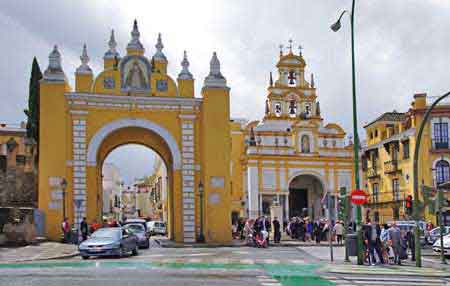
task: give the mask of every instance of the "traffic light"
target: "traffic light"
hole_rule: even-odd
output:
[[[346,203],[347,199],[346,188],[342,187],[344,188],[340,188],[340,193],[338,199],[338,216],[339,220],[345,221],[347,220],[346,215]]]
[[[405,210],[407,215],[412,215],[413,213],[413,205],[412,196],[410,195],[408,195],[405,200]]]

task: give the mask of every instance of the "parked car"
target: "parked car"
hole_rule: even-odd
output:
[[[141,249],[142,248],[148,249],[150,246],[149,238],[148,237],[145,229],[143,225],[139,223],[129,223],[124,226],[125,230],[126,229],[133,234],[137,236],[138,240],[138,245]]]
[[[150,221],[148,222],[147,223],[147,227],[149,231],[151,234],[155,234],[166,235],[167,233],[166,223],[165,223],[161,221]]]
[[[440,237],[440,227],[436,227],[430,231],[429,232],[427,237],[426,237],[428,244],[434,244]],[[450,233],[450,226],[444,226],[444,235],[446,235]]]
[[[132,234],[126,229],[119,227],[115,227],[113,228],[101,228],[95,231],[90,237],[90,238],[80,244],[79,249],[80,254],[83,259],[87,259],[92,256],[117,256],[121,257],[130,252],[134,255],[138,255],[138,239],[136,235]]]
[[[414,231],[414,230],[416,226],[415,221],[396,221],[396,225],[398,226],[400,230],[407,231]],[[426,223],[422,221],[419,222],[420,234],[420,241],[422,246],[426,245],[425,231],[424,231],[426,224]],[[389,225],[393,223],[390,221],[387,222],[388,226]]]
[[[450,255],[450,234],[448,234],[443,237],[444,254],[447,256]],[[433,250],[440,253],[441,249],[441,240],[439,239],[437,239],[433,245]]]
[[[137,218],[132,218],[128,219],[124,222],[123,222],[122,226],[124,226],[128,224],[140,224],[144,226],[147,238],[151,237],[150,236],[150,231],[148,229],[147,225],[147,221],[145,219]]]

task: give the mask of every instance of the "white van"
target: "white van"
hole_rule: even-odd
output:
[[[161,221],[151,221],[147,222],[147,228],[152,235],[157,234],[164,235],[168,234],[167,233],[166,223]]]

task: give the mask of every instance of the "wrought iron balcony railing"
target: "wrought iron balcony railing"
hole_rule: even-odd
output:
[[[388,161],[384,162],[384,170],[385,174],[389,174],[396,173],[398,170],[399,172],[398,161],[396,160],[390,160],[392,161]]]
[[[432,139],[432,149],[437,150],[445,149],[449,149],[449,138],[447,137],[437,137]]]

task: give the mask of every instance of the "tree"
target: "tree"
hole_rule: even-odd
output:
[[[38,63],[36,57],[33,58],[32,67],[29,88],[28,109],[25,109],[24,111],[27,117],[27,123],[26,127],[27,131],[27,138],[33,138],[38,145],[39,139],[39,104],[40,94],[39,83],[42,78],[42,74]]]

